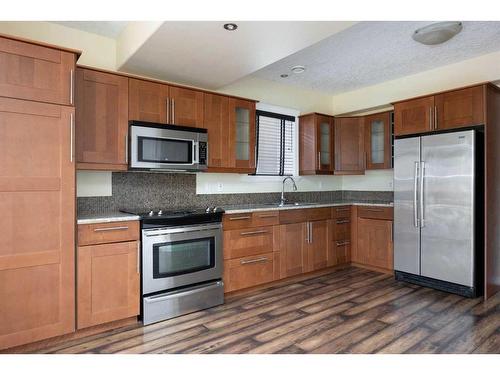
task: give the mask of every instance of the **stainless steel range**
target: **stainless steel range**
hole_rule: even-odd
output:
[[[126,212],[141,216],[142,245],[142,317],[145,325],[214,306],[223,303],[223,286],[222,277],[223,273],[222,238],[222,215],[224,211],[218,208],[209,208],[205,209],[161,210],[142,212],[135,210],[122,210]]]

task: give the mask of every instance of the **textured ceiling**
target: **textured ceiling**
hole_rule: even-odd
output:
[[[500,50],[500,22],[464,22],[462,32],[444,44],[432,46],[423,45],[414,41],[411,37],[414,30],[431,22],[412,22],[367,21],[358,23],[349,28],[267,66],[254,73],[253,76],[305,88],[336,94],[349,91],[449,64],[488,53]],[[301,74],[292,74],[289,69],[296,65],[306,65],[306,71]],[[290,74],[288,78],[279,77],[284,73]]]
[[[128,21],[54,21],[54,23],[88,32],[111,38],[116,39],[127,25]]]

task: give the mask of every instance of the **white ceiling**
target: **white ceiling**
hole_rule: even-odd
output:
[[[127,25],[128,21],[52,21],[54,23],[92,33],[111,38],[116,39]]]
[[[404,22],[368,21],[359,23],[322,41],[273,63],[254,73],[253,76],[305,88],[336,94],[427,70],[484,54],[500,50],[500,22],[464,22],[463,31],[452,39],[442,45],[426,46],[415,42],[411,37],[414,29],[432,22]],[[289,69],[296,65],[304,65],[307,69],[303,74],[292,74]],[[284,73],[289,73],[288,79],[279,77]]]
[[[211,89],[217,89],[235,81],[348,27],[355,22],[323,22],[253,21],[237,22],[239,28],[234,31],[224,30],[222,21],[193,21],[181,22],[167,21],[151,36],[139,48],[119,69],[123,71]]]

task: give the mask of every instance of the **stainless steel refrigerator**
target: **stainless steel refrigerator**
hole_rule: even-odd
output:
[[[414,137],[394,140],[394,263],[395,275],[397,279],[419,284],[471,297],[479,294],[480,261],[481,257],[477,249],[480,244],[476,234],[481,226],[481,182],[481,158],[478,151],[480,134],[473,130],[463,131]]]

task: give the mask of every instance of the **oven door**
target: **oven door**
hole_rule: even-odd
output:
[[[146,229],[142,230],[143,256],[142,272],[143,278],[143,295],[178,287],[222,278],[222,256],[221,223],[214,224],[200,225],[160,229]]]
[[[131,143],[130,148],[130,168],[149,169],[179,170],[196,170],[205,168],[206,166],[200,167],[199,160],[199,137],[198,133],[194,132],[155,127],[137,126],[133,124],[130,128]]]

